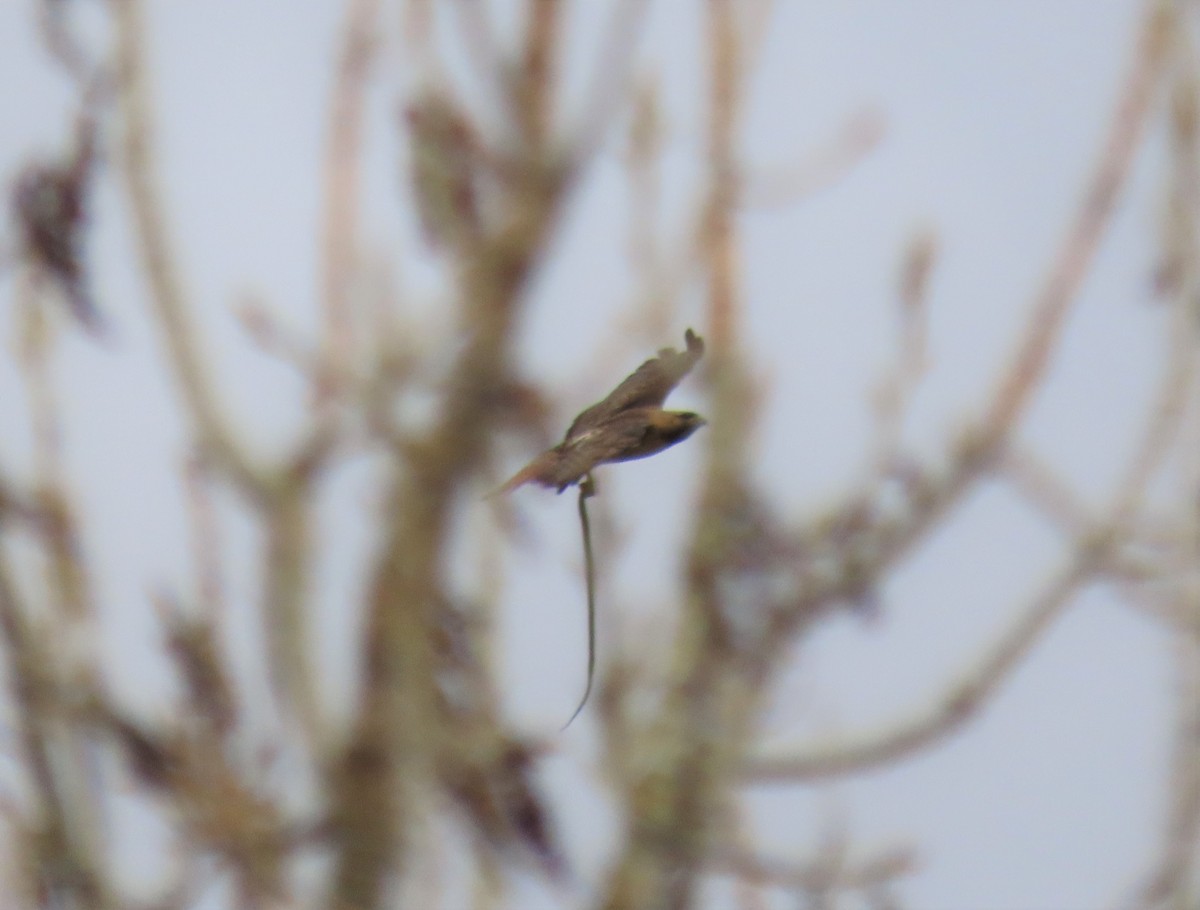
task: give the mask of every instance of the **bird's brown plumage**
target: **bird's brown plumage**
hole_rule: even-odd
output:
[[[693,412],[666,411],[661,407],[668,395],[691,370],[704,353],[704,341],[689,328],[685,334],[686,349],[681,352],[671,348],[661,349],[656,357],[646,361],[605,398],[581,412],[571,424],[562,442],[538,456],[495,492],[504,493],[530,482],[562,490],[580,480],[598,465],[647,457],[685,439],[706,422]]]

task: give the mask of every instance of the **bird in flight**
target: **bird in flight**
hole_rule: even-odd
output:
[[[689,411],[667,411],[662,406],[667,396],[691,370],[704,353],[704,341],[689,328],[685,334],[685,351],[665,347],[625,379],[604,399],[581,412],[570,425],[562,442],[538,456],[495,491],[495,495],[506,493],[529,482],[561,491],[587,477],[597,465],[646,458],[686,439],[707,422],[701,416]]]

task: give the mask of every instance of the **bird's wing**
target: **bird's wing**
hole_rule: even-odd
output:
[[[685,334],[686,349],[682,353],[670,347],[661,349],[656,357],[646,361],[624,380],[604,399],[581,412],[572,423],[565,436],[568,441],[611,418],[615,414],[636,407],[661,407],[668,395],[691,370],[704,353],[704,340],[689,328]]]
[[[638,444],[646,434],[649,424],[645,418],[636,414],[625,413],[603,425],[580,433],[571,440],[546,451],[534,459],[502,485],[486,496],[490,497],[505,494],[527,483],[535,483],[546,487],[562,489],[577,481],[599,464],[612,460],[625,453]]]
[[[536,483],[546,486],[556,486],[553,479],[556,475],[555,468],[558,461],[558,449],[554,448],[542,453],[530,462],[503,484],[484,496],[488,498],[505,494],[527,483]]]
[[[598,465],[606,463],[625,455],[639,444],[648,431],[648,424],[645,419],[634,415],[610,420],[601,426],[582,431],[561,448],[559,458],[554,468],[552,483],[546,484],[561,487],[577,481]]]

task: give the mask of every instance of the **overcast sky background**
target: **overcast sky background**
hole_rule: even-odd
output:
[[[802,160],[828,144],[856,112],[871,112],[886,125],[880,144],[836,182],[786,205],[749,210],[740,220],[745,333],[763,385],[762,427],[751,445],[756,476],[791,517],[830,507],[867,472],[872,398],[897,339],[896,278],[905,246],[919,230],[935,231],[940,253],[930,294],[930,369],[905,434],[913,453],[937,454],[979,413],[1078,201],[1136,39],[1139,4],[1125,0],[961,4],[951,0],[830,4],[778,0],[753,73],[741,147],[749,162],[771,167]],[[760,787],[751,792],[752,825],[773,853],[807,855],[834,824],[863,846],[913,841],[923,864],[900,890],[908,905],[935,910],[1084,910],[1109,904],[1142,870],[1161,832],[1170,690],[1166,635],[1101,589],[1088,589],[979,719],[960,735],[890,770],[819,788]],[[320,176],[340,3],[219,1],[147,5],[164,190],[190,296],[197,307],[229,409],[263,453],[283,452],[302,418],[303,388],[292,372],[258,353],[229,314],[250,293],[302,334],[317,325]],[[105,640],[119,692],[152,707],[146,681],[163,673],[144,596],[156,583],[187,577],[186,531],[177,474],[185,443],[139,277],[123,203],[110,179],[101,188],[93,250],[100,304],[115,329],[103,347],[69,330],[59,356],[72,478],[88,505],[87,538],[110,621]],[[834,618],[806,643],[767,717],[767,737],[778,742],[852,732],[913,711],[965,669],[1062,559],[1061,540],[1007,492],[985,484],[884,589],[876,621]],[[1099,508],[1111,497],[1159,374],[1166,309],[1150,302],[1164,176],[1161,135],[1141,155],[1064,339],[1063,351],[1021,434]],[[635,292],[628,252],[629,192],[615,141],[594,166],[522,318],[519,347],[526,372],[558,394],[564,421],[690,324],[703,331],[703,303],[694,285],[683,290],[676,319],[657,337],[621,333]],[[583,605],[574,499],[526,489],[516,499],[528,539],[501,550],[505,588],[501,657],[508,710],[529,731],[551,736],[578,699],[584,663]],[[670,621],[679,547],[693,500],[700,446],[689,443],[661,457],[602,472],[613,572],[602,591],[601,640],[650,639]],[[419,74],[390,11],[369,116],[363,198],[369,256],[404,266],[397,279],[413,309],[430,320],[430,338],[453,338],[438,311],[438,285],[401,203],[394,110]],[[699,2],[656,2],[639,51],[639,73],[660,80],[666,117],[664,244],[678,243],[703,162],[703,33]],[[36,42],[30,1],[0,3],[0,178],[6,182],[33,153],[57,148],[69,129],[73,97]],[[564,735],[546,768],[571,862],[586,882],[599,881],[617,829],[593,773],[595,734],[587,714]],[[354,629],[341,608],[372,508],[369,465],[351,465],[329,483],[330,563],[322,576],[323,655],[331,667],[344,666]],[[0,466],[28,471],[29,443],[10,312],[0,317]],[[579,95],[594,56],[598,4],[573,5],[567,108]],[[469,514],[464,535],[477,543],[496,534],[485,504]],[[555,906],[561,898],[531,882],[519,885],[520,907]],[[235,527],[229,547],[234,564],[253,564],[253,534]],[[699,384],[686,382],[671,401],[703,411]],[[505,442],[506,469],[531,454]],[[12,300],[12,272],[0,274],[0,300]],[[99,38],[104,16],[81,10]],[[469,591],[481,575],[467,569],[459,581]],[[461,62],[451,75],[472,84]]]

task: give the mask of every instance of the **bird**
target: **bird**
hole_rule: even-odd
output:
[[[605,398],[581,412],[570,425],[562,442],[537,456],[490,495],[502,495],[528,483],[556,489],[558,493],[588,477],[595,466],[650,457],[686,439],[707,422],[695,412],[663,410],[663,404],[667,396],[692,369],[704,353],[704,340],[689,328],[685,333],[685,350],[681,352],[669,347],[661,349],[626,378]]]

